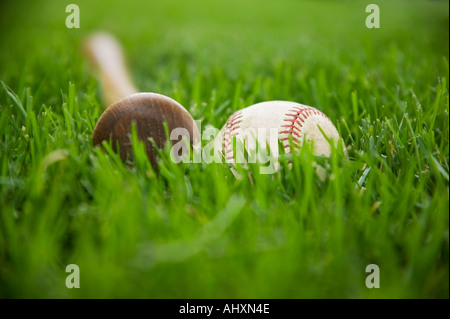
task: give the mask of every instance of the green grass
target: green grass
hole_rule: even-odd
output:
[[[81,29],[66,29],[65,1],[8,1],[0,3],[0,157],[0,298],[449,298],[449,32],[449,6],[447,1],[124,1],[100,4],[80,0]],[[108,30],[117,36],[124,48],[132,77],[141,91],[153,91],[172,97],[183,105],[203,124],[220,128],[235,110],[267,100],[291,100],[319,108],[336,124],[349,151],[348,161],[338,154],[323,160],[329,167],[325,181],[316,177],[312,163],[314,159],[306,149],[292,157],[292,169],[283,158],[280,171],[273,175],[261,175],[256,165],[242,172],[242,179],[236,179],[226,164],[174,164],[163,151],[158,173],[153,169],[136,144],[136,164],[127,168],[114,153],[93,148],[91,137],[94,126],[103,109],[100,84],[79,50],[84,37],[97,29]],[[380,4],[381,29],[367,29],[365,7],[369,2]],[[69,263],[80,266],[80,289],[67,289],[65,268]],[[365,284],[367,264],[380,266],[380,289],[367,289]]]

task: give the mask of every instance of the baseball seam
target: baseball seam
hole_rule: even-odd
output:
[[[224,131],[223,145],[224,153],[225,151],[225,156],[227,160],[232,160],[233,158],[233,147],[231,139],[232,137],[237,135],[237,131],[239,128],[242,121],[243,116],[242,111],[237,111],[229,117],[228,121],[226,123]]]
[[[299,147],[302,140],[303,135],[302,130],[303,125],[310,116],[315,115],[322,116],[330,121],[328,117],[323,113],[314,108],[306,106],[301,107],[299,106],[294,106],[285,114],[285,118],[284,120],[285,124],[280,127],[285,129],[278,133],[286,135],[282,139],[283,145],[286,153],[290,153],[290,146],[289,139],[291,135],[294,146]]]

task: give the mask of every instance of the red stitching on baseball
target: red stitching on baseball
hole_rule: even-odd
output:
[[[300,140],[302,136],[301,129],[307,118],[313,115],[323,116],[331,122],[331,120],[323,113],[318,110],[311,107],[305,106],[295,106],[285,114],[285,118],[284,120],[287,124],[281,126],[287,129],[280,132],[280,134],[287,134],[287,136],[282,139],[285,149],[291,146],[283,142],[289,141],[289,136],[292,136],[293,143],[299,146]],[[294,118],[287,118],[292,117]],[[297,128],[296,123],[298,126]]]
[[[224,132],[223,147],[225,154],[227,160],[232,160],[233,158],[233,151],[232,147],[231,138],[232,137],[237,135],[236,131],[239,129],[239,124],[243,121],[242,117],[243,117],[242,111],[238,111],[231,115],[226,123]]]

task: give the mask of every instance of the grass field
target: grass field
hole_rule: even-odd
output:
[[[122,1],[114,2],[72,1],[80,6],[80,29],[66,29],[67,1],[2,1],[0,5],[0,219],[0,298],[449,298],[449,5],[447,1],[255,1],[206,1]],[[234,111],[261,101],[290,100],[319,108],[335,123],[347,147],[350,159],[334,154],[330,159],[315,159],[307,149],[291,157],[292,169],[282,157],[280,171],[271,175],[262,175],[254,164],[237,179],[226,164],[174,164],[163,151],[157,173],[136,146],[136,162],[130,168],[120,162],[119,156],[92,147],[92,130],[104,109],[100,83],[79,49],[84,37],[96,30],[106,30],[117,36],[123,46],[132,77],[140,90],[164,94],[182,103],[200,123],[220,128]],[[366,4],[377,3],[380,9],[380,29],[366,29]],[[68,289],[65,284],[68,264],[78,264],[80,271],[80,289]],[[380,288],[368,289],[365,284],[368,264],[380,266]],[[321,160],[329,167],[325,180],[318,179],[311,162]]]

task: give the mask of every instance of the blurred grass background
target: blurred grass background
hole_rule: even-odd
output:
[[[0,80],[6,84],[0,90],[0,298],[114,297],[194,298],[448,298],[448,106],[449,6],[447,1],[215,1],[195,0],[191,1],[126,1],[108,2],[72,1],[80,6],[81,29],[66,29],[66,1],[3,1],[0,5]],[[236,180],[225,165],[175,165],[166,159],[161,165],[158,177],[145,160],[128,170],[111,154],[107,155],[92,148],[91,131],[103,109],[100,86],[81,53],[80,46],[84,36],[98,30],[110,31],[122,42],[131,74],[139,89],[169,95],[187,108],[195,118],[219,128],[235,110],[264,100],[292,100],[319,108],[335,122],[349,150],[350,162],[335,157],[330,160],[330,178],[322,182],[315,177],[307,150],[293,159],[295,168],[289,171],[286,166],[276,175],[263,176],[254,168],[241,180]],[[381,268],[381,289],[365,288],[365,265],[376,262]],[[80,265],[81,289],[65,288],[65,265],[72,263]],[[371,2],[380,5],[381,29],[367,29],[365,6]]]

